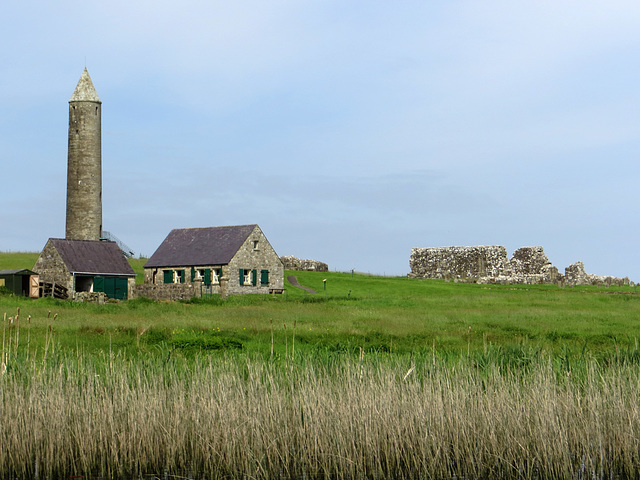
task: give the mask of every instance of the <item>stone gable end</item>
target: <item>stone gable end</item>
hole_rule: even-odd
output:
[[[284,288],[284,265],[260,228],[257,225],[238,250],[229,263],[228,267],[229,275],[229,294],[244,293],[269,293],[270,290]],[[257,272],[258,277],[256,286],[249,287],[240,284],[240,269],[253,271]],[[260,276],[263,270],[268,271],[269,285],[260,285],[261,281]],[[250,291],[255,288],[255,292]]]
[[[63,261],[59,253],[50,239],[40,254],[32,270],[38,273],[40,282],[62,285],[70,291],[73,289],[73,279],[66,265]]]

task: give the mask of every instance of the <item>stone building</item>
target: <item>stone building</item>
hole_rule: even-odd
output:
[[[132,289],[135,283],[135,273],[125,257],[115,242],[61,239],[48,239],[32,270],[38,272],[41,285],[56,285],[67,291],[70,298],[75,299],[83,299],[87,297],[86,293],[102,293],[107,297],[115,299],[128,299],[131,295]]]
[[[53,286],[63,287],[66,296],[73,298],[87,297],[86,293],[100,293],[111,298],[123,299],[129,297],[135,276],[123,253],[116,243],[102,240],[102,168],[101,145],[101,103],[88,72],[85,68],[69,101],[66,221],[65,239],[50,238],[32,270],[40,274],[41,292],[54,291]]]
[[[230,294],[271,293],[281,293],[284,289],[284,265],[257,224],[249,225],[178,229],[172,230],[145,265],[145,285],[137,285],[135,295],[158,299],[180,299],[201,296],[207,294],[219,294],[224,297]]]

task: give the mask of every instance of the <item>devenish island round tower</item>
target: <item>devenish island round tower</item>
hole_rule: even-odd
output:
[[[75,240],[100,240],[102,236],[101,127],[101,103],[86,67],[69,102],[68,161],[66,223],[66,239]]]

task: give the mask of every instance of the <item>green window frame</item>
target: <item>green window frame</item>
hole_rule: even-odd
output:
[[[249,285],[257,286],[257,269],[249,270],[251,269],[245,269],[241,268],[239,271],[239,282],[240,286],[251,286]],[[250,275],[249,280],[250,283],[245,283],[245,276],[247,276]]]
[[[163,270],[163,283],[166,284],[170,284],[174,283],[173,278],[173,270]]]
[[[261,270],[260,279],[260,284],[263,285],[268,285],[269,283],[269,272],[270,271],[262,269],[264,270]]]

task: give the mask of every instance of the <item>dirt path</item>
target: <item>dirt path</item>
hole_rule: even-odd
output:
[[[309,293],[316,293],[316,291],[310,288],[303,286],[299,284],[296,276],[294,275],[289,275],[291,276],[287,276],[287,280],[292,286],[303,289]]]

